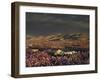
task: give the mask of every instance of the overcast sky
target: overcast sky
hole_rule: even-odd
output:
[[[26,15],[26,34],[29,35],[36,35],[34,36],[39,35],[45,35],[59,33],[89,33],[89,15],[75,15],[63,14],[59,14],[43,13],[31,13],[27,12]]]

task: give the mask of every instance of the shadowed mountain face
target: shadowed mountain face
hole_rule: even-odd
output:
[[[60,33],[66,34],[67,33],[85,33],[89,34],[89,15],[79,15],[63,14],[57,14],[41,13],[31,13],[27,12],[26,15],[26,34],[29,35],[37,36],[42,35],[46,35]]]

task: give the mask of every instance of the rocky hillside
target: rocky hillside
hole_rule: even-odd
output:
[[[77,45],[81,47],[85,47],[85,48],[89,47],[89,36],[85,33],[78,33],[66,34],[62,34],[58,33],[60,34],[54,34],[43,36],[28,36],[30,35],[26,36],[26,46],[29,47],[30,46],[34,48],[63,48],[67,46],[71,46],[75,45],[73,46]]]

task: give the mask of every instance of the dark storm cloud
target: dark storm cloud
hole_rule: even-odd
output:
[[[57,33],[80,33],[78,32],[83,33],[88,33],[89,31],[89,16],[87,15],[76,15],[60,14],[55,14],[39,13],[28,13],[27,11],[26,16],[26,34],[31,35],[43,35]]]

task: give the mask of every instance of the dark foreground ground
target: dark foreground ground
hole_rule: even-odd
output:
[[[63,52],[59,52],[58,54],[49,53],[44,50],[44,51],[31,52],[27,52],[26,55],[26,67],[32,67],[47,66],[51,66],[66,65],[74,65],[85,64],[89,64],[89,52],[88,51],[86,52],[82,52],[78,51],[77,53],[70,53],[71,51],[69,53],[65,54],[63,53],[65,52],[61,53]]]

